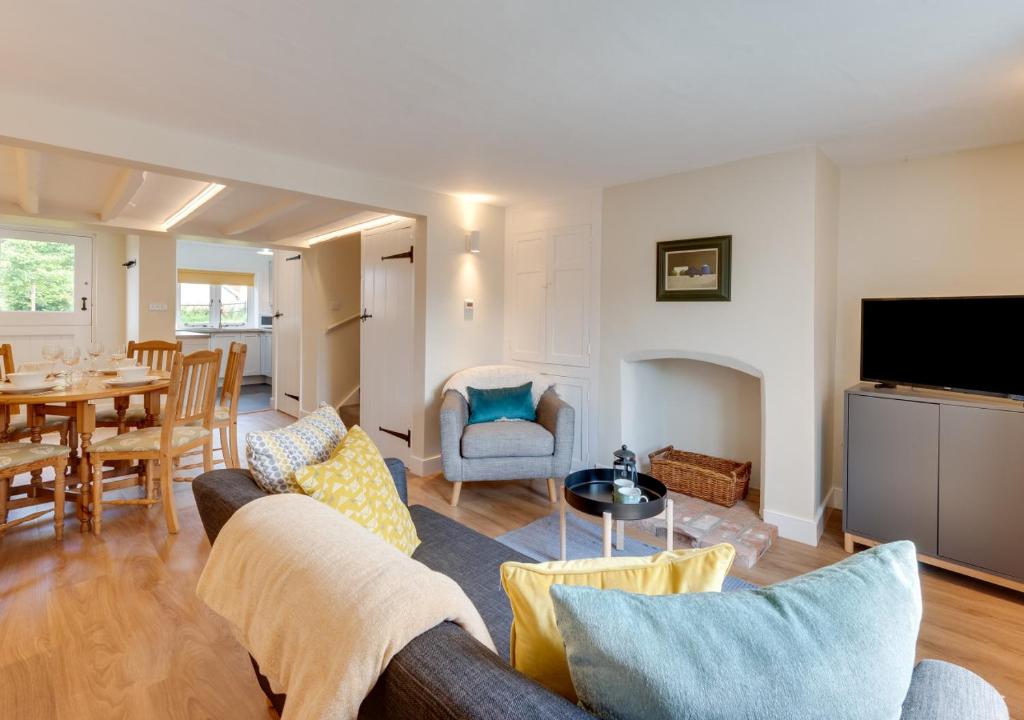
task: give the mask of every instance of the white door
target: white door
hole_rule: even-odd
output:
[[[260,335],[253,333],[247,333],[240,336],[240,341],[246,343],[246,356],[243,371],[243,376],[252,376],[261,374],[261,354]]]
[[[414,224],[404,221],[397,227],[391,226],[366,232],[362,234],[362,296],[365,318],[361,324],[360,391],[360,424],[378,446],[385,457],[397,457],[408,465],[411,445],[413,394],[414,269]]]
[[[289,251],[275,251],[274,262],[274,284],[275,308],[273,328],[275,358],[274,363],[275,370],[273,387],[276,409],[298,418],[300,410],[300,395],[302,280],[301,253]]]
[[[549,285],[547,296],[546,327],[546,362],[554,364],[585,367],[589,365],[589,304],[590,248],[591,230],[589,224],[552,230],[548,249]]]
[[[545,360],[547,271],[547,244],[544,231],[518,235],[513,239],[512,260],[510,330],[510,353],[512,358],[517,360],[541,362]]]

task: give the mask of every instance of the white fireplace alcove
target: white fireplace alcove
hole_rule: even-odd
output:
[[[620,402],[623,439],[637,454],[641,466],[647,467],[649,453],[669,445],[680,449],[743,461],[752,461],[751,487],[761,488],[764,447],[763,418],[763,376],[758,369],[734,358],[696,351],[672,350],[632,351],[623,355]]]

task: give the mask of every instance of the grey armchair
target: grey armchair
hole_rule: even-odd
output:
[[[453,483],[451,506],[457,506],[463,482],[547,478],[550,502],[556,502],[556,481],[569,473],[573,451],[575,415],[572,407],[558,396],[551,387],[542,396],[537,407],[537,422],[495,422],[468,424],[469,410],[468,403],[461,393],[451,389],[445,393],[440,415],[442,464],[446,479]]]

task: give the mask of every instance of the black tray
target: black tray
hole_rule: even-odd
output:
[[[588,469],[573,473],[566,477],[564,485],[565,498],[568,504],[575,509],[586,514],[599,517],[605,512],[610,512],[614,520],[639,520],[651,518],[664,512],[667,489],[662,482],[648,475],[638,473],[636,485],[649,500],[635,504],[618,503],[613,501],[614,473],[612,469]]]

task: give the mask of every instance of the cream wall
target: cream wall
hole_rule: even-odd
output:
[[[138,264],[128,272],[138,273],[138,338],[129,336],[128,340],[162,340],[173,341],[175,337],[176,275],[176,242],[172,236],[143,234],[139,236]],[[164,309],[152,309],[155,304]]]
[[[617,444],[630,441],[631,429],[623,422],[622,379],[629,361],[641,354],[719,359],[722,363],[762,376],[762,499],[766,519],[779,525],[782,535],[814,544],[818,536],[818,488],[815,365],[816,224],[818,156],[814,150],[803,149],[605,189],[603,200],[601,311],[601,418],[599,455],[608,455]],[[656,302],[654,273],[657,241],[721,235],[733,235],[732,302]],[[688,438],[679,436],[674,444],[685,447]],[[686,402],[667,398],[663,402]]]
[[[126,160],[153,168],[178,169],[212,179],[236,180],[345,200],[424,218],[422,244],[418,257],[427,261],[417,267],[417,289],[421,301],[417,307],[412,471],[421,472],[439,468],[439,390],[449,375],[464,367],[502,360],[502,260],[504,240],[504,210],[373,176],[207,136],[145,123],[133,118],[34,97],[0,92],[0,140],[14,144],[37,143]],[[465,254],[464,231],[480,229],[484,251],[476,258]],[[480,307],[471,322],[463,318],[462,301],[472,296]]]
[[[834,484],[841,489],[842,391],[859,380],[860,300],[865,297],[893,297],[1022,294],[1024,263],[1024,144],[1014,144],[915,160],[843,169],[840,186],[837,315],[837,355],[833,414]]]

